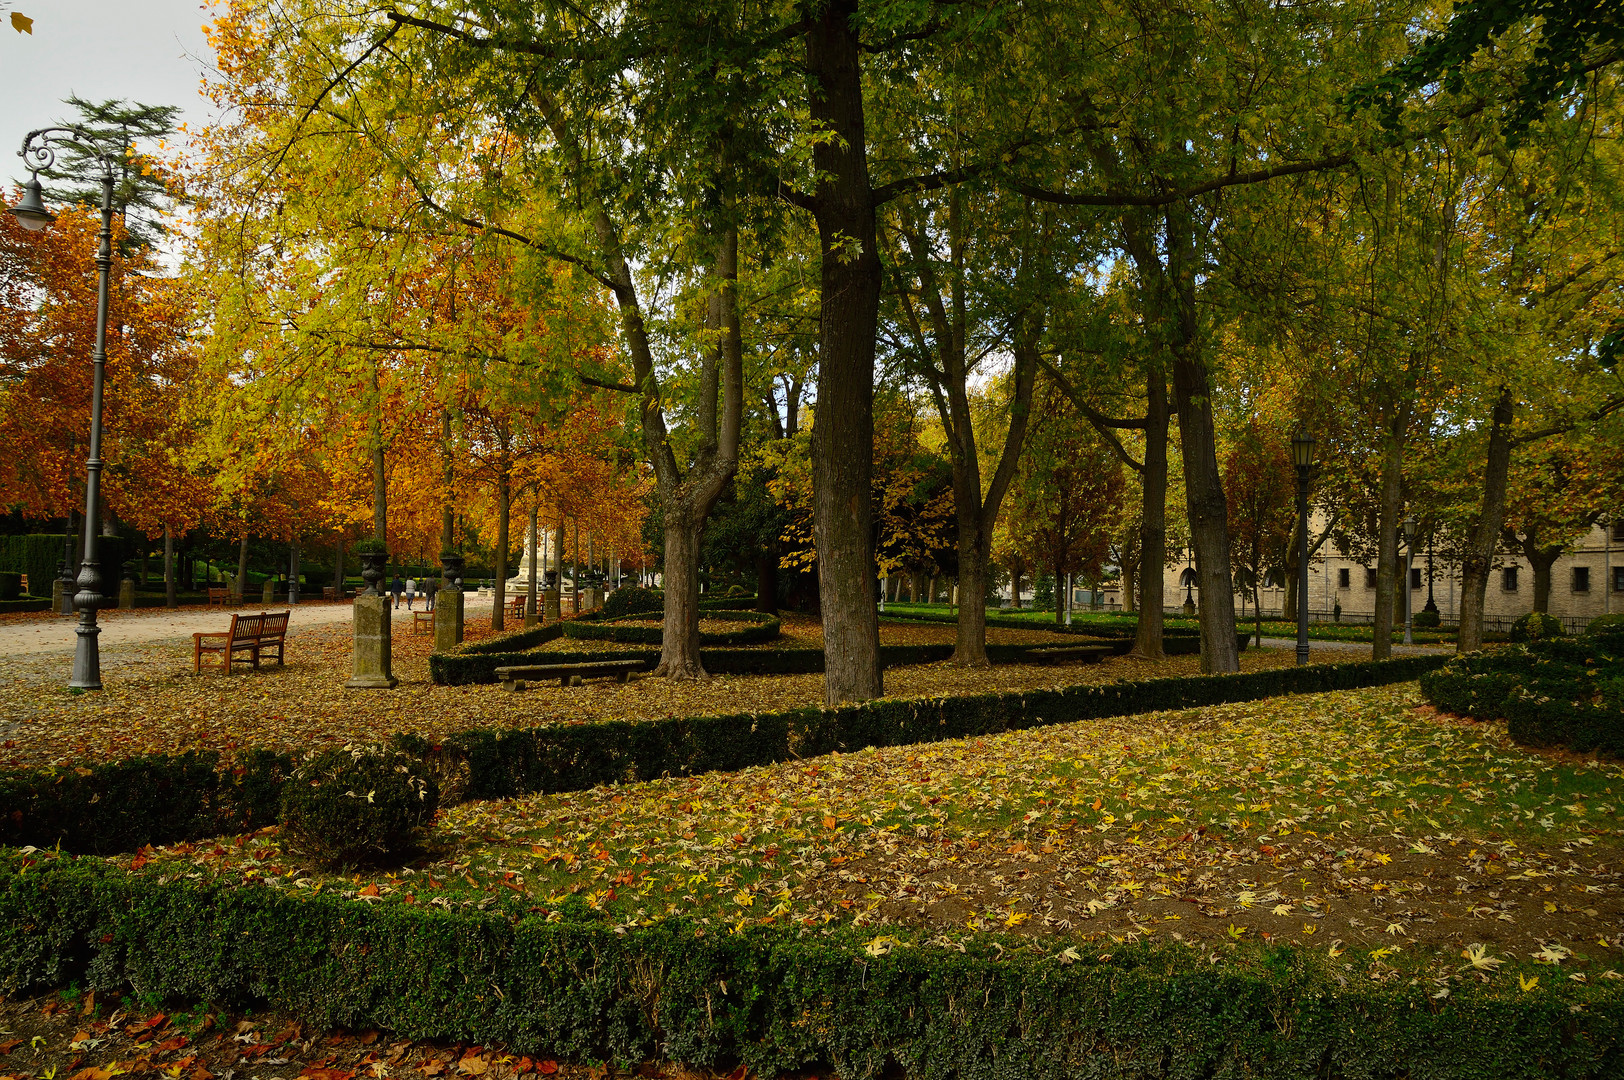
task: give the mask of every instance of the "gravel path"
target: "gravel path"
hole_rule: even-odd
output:
[[[176,610],[153,609],[130,611],[110,610],[99,613],[99,647],[103,652],[123,646],[170,641],[189,641],[193,633],[227,630],[232,611],[259,612],[258,605],[235,609],[189,607]],[[46,613],[0,617],[0,658],[73,652],[77,619]],[[294,609],[289,626],[290,637],[310,628],[350,622],[353,610],[349,602],[303,602]],[[465,613],[490,608],[490,601],[468,594],[465,598]],[[410,633],[410,620],[404,607],[396,614],[396,633]],[[271,610],[283,610],[287,607],[273,605]]]

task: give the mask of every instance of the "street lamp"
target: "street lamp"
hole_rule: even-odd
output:
[[[1404,519],[1402,526],[1406,550],[1406,559],[1403,586],[1405,615],[1405,626],[1404,645],[1413,645],[1412,624],[1412,591],[1411,582],[1414,550],[1419,521],[1411,514]]]
[[[1297,507],[1299,520],[1298,619],[1296,650],[1297,665],[1302,666],[1309,664],[1308,623],[1308,497],[1315,446],[1314,437],[1305,431],[1300,431],[1291,438],[1292,455],[1297,477]]]
[[[116,170],[126,152],[122,142],[115,149],[97,145],[94,136],[78,128],[58,127],[29,131],[19,152],[31,174],[21,202],[10,211],[28,231],[41,231],[55,219],[44,204],[38,173],[55,165],[54,145],[74,144],[89,148],[102,167],[101,224],[96,262],[98,269],[98,299],[95,343],[92,355],[93,377],[90,438],[83,524],[83,551],[72,604],[80,615],[69,689],[102,690],[99,664],[97,611],[103,600],[97,550],[99,511],[99,478],[103,463],[100,458],[111,252],[112,199]]]

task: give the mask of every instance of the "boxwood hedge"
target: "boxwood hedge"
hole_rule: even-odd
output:
[[[704,612],[703,619],[746,624],[737,629],[718,632],[701,631],[699,637],[701,646],[740,646],[767,642],[778,638],[782,623],[777,616],[750,611],[714,609]],[[640,613],[595,621],[570,621],[563,624],[563,635],[575,639],[610,640],[625,643],[644,643],[658,645],[663,641],[663,628],[648,624],[651,616]]]
[[[1121,944],[1076,949],[1071,958],[1015,937],[975,940],[958,947],[905,942],[889,950],[865,948],[862,932],[759,927],[733,933],[671,919],[621,928],[507,901],[497,911],[456,913],[402,904],[367,905],[329,894],[298,897],[265,888],[158,879],[68,861],[21,869],[13,855],[0,871],[0,992],[13,995],[80,984],[106,995],[132,991],[149,999],[282,1008],[316,1029],[381,1029],[403,1037],[501,1045],[512,1052],[632,1066],[651,1058],[767,1076],[809,1068],[858,1080],[902,1073],[942,1080],[1126,1078],[1552,1078],[1588,1080],[1620,1076],[1624,991],[1616,982],[1542,979],[1527,993],[1504,971],[1487,985],[1468,980],[1440,998],[1430,982],[1351,979],[1305,952],[1234,950],[1225,958],[1182,947]]]
[[[1598,751],[1624,757],[1624,632],[1605,632],[1573,638],[1555,637],[1456,658],[1445,667],[1421,677],[1421,689],[1431,703],[1446,711],[1482,719],[1505,719],[1512,739],[1529,745],[1564,746],[1580,752]]]
[[[438,748],[419,736],[397,734],[393,744],[419,757],[452,756],[467,763],[467,797],[507,797],[531,792],[582,790],[591,786],[760,765],[840,751],[984,735],[1067,722],[1257,699],[1284,694],[1357,688],[1413,679],[1441,664],[1445,657],[1419,656],[1386,661],[1273,669],[1240,674],[1175,678],[938,699],[883,699],[831,709],[805,708],[770,714],[673,718],[655,721],[608,721],[530,729],[479,729],[448,736]],[[258,750],[222,774],[211,754],[185,754],[49,770],[0,773],[0,841],[100,854],[268,825],[292,758]]]

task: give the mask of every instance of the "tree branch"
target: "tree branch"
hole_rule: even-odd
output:
[[[1342,153],[1311,161],[1295,163],[1241,173],[1233,173],[1186,188],[1157,195],[1133,195],[1125,193],[1079,194],[1050,190],[1016,181],[1008,183],[1012,190],[1034,199],[1059,205],[1116,207],[1127,206],[1164,206],[1228,187],[1259,183],[1283,176],[1340,168],[1353,160],[1352,153]]]

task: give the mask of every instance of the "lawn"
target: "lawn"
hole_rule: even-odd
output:
[[[1370,625],[1315,622],[1309,625],[1309,637],[1314,640],[1357,642],[1373,642],[1373,629]],[[1083,608],[1072,611],[1072,627],[1085,631],[1090,624],[1111,626],[1121,633],[1122,628],[1135,626],[1138,616],[1134,613],[1096,611]],[[1002,620],[1018,620],[1035,626],[1055,626],[1055,611],[1027,606],[1023,608],[987,608],[987,615]],[[889,603],[886,611],[898,615],[917,614],[952,615],[956,609],[948,605]],[[1265,637],[1295,638],[1298,629],[1295,622],[1266,619],[1261,623]],[[1452,629],[1447,631],[1414,629],[1411,634],[1415,644],[1431,644],[1453,642],[1456,637]],[[1192,630],[1198,629],[1198,620],[1168,615],[1164,620],[1165,627]],[[1251,619],[1237,616],[1237,630],[1251,633],[1256,625]],[[1403,643],[1402,622],[1393,637],[1394,643]]]
[[[324,875],[283,847],[275,832],[143,852],[113,860],[136,873],[262,884],[300,896],[335,891],[358,902],[549,913],[590,912],[623,927],[681,914],[729,930],[764,924],[859,928],[864,933],[952,943],[991,931],[1068,944],[1159,940],[1219,951],[1288,943],[1379,979],[1421,966],[1430,979],[1492,978],[1500,960],[1553,964],[1559,977],[1604,978],[1624,966],[1619,821],[1624,775],[1619,763],[1545,757],[1510,745],[1500,726],[1460,723],[1419,705],[1413,684],[1065,725],[988,738],[871,750],[736,772],[444,808],[433,850],[405,870]]]
[[[433,638],[398,632],[394,639],[394,671],[403,683],[394,691],[353,691],[342,687],[351,670],[349,627],[334,625],[307,629],[288,638],[287,667],[193,674],[190,642],[110,649],[102,662],[106,690],[89,696],[65,690],[66,657],[17,658],[0,669],[0,767],[24,767],[199,749],[271,748],[301,752],[315,747],[381,740],[397,732],[415,732],[431,738],[480,727],[526,727],[612,718],[654,720],[671,716],[773,711],[823,702],[822,675],[721,676],[695,684],[639,677],[624,685],[600,681],[573,688],[538,685],[519,698],[494,685],[439,686],[429,682],[427,664]],[[1118,658],[1090,666],[1003,665],[973,671],[942,663],[891,669],[885,676],[887,694],[899,697],[928,697],[1192,674],[1200,670],[1197,656],[1181,656],[1154,663]],[[881,632],[884,643],[952,642],[952,625],[886,622]],[[822,648],[821,627],[813,618],[787,617],[778,647]],[[1036,630],[992,628],[989,642],[1073,642],[1077,639]],[[1289,650],[1250,650],[1241,658],[1244,671],[1286,665],[1294,661]],[[545,647],[550,650],[649,648],[561,638]],[[1351,659],[1343,651],[1314,656],[1316,663]],[[489,633],[470,625],[470,641]]]

